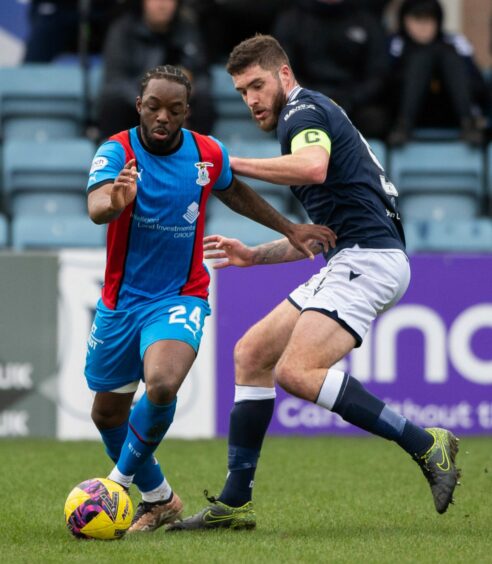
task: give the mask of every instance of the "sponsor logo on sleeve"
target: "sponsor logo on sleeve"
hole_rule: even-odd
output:
[[[284,117],[284,121],[286,121],[294,114],[299,111],[309,109],[316,110],[316,106],[313,104],[305,104],[303,103],[291,109]]]
[[[109,160],[105,157],[97,157],[92,161],[92,165],[90,170],[90,174],[92,174],[99,170],[100,170],[107,166]]]

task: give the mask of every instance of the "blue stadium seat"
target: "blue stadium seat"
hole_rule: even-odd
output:
[[[62,217],[58,216],[43,216],[23,215],[14,218],[12,224],[12,245],[15,250],[32,249],[39,249],[73,247],[81,248],[90,247],[103,247],[105,243],[106,226],[95,225],[88,217],[79,215]]]
[[[69,139],[62,141],[54,141],[42,143],[15,140],[4,143],[4,160],[3,183],[7,202],[7,207],[12,215],[35,212],[38,214],[53,215],[78,213],[86,216],[86,187],[90,166],[95,150],[94,144],[86,139]]]
[[[2,214],[0,214],[0,248],[5,248],[8,244],[8,225],[6,217]]]
[[[219,117],[236,118],[250,119],[250,113],[239,94],[235,89],[233,85],[231,76],[227,72],[224,65],[217,64],[211,66],[212,88],[212,95],[216,103],[217,112]]]
[[[426,219],[441,220],[448,218],[469,218],[479,215],[483,195],[484,167],[482,155],[480,150],[461,143],[439,143],[410,143],[405,147],[391,151],[390,168],[390,175],[400,193],[400,206],[403,218],[410,220]]]
[[[0,116],[3,136],[10,138],[17,134],[24,138],[31,127],[31,134],[30,139],[35,139],[37,135],[40,140],[57,135],[65,137],[81,134],[84,111],[82,73],[79,66],[59,66],[47,64],[29,64],[16,67],[10,67],[0,68]],[[51,129],[44,120],[37,121],[41,118],[55,119],[59,122],[67,122],[63,128],[59,123]],[[21,122],[14,125],[17,121]]]
[[[492,220],[483,218],[476,218],[471,220],[459,219],[436,221],[405,222],[405,231],[407,242],[407,248],[409,252],[421,251],[426,252],[483,252],[492,253]]]
[[[205,231],[206,235],[218,234],[228,237],[240,239],[245,244],[252,246],[281,238],[282,235],[270,229],[251,220],[237,214],[232,213],[225,215],[217,215],[210,218],[206,225]],[[297,218],[289,218],[295,222]]]
[[[266,135],[253,121],[251,118],[246,116],[242,118],[232,117],[218,117],[213,128],[213,135],[227,146],[232,143],[236,143],[245,140],[249,141],[253,140],[261,142],[269,137],[271,135]]]

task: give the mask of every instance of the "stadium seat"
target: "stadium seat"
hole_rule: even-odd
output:
[[[228,147],[232,143],[236,143],[245,140],[249,141],[254,140],[260,142],[268,138],[271,135],[266,135],[253,121],[250,117],[237,118],[225,117],[219,117],[216,121],[213,128],[213,135]]]
[[[405,222],[405,232],[407,240],[407,248],[409,252],[421,251],[434,252],[492,252],[492,220],[483,218],[468,220],[454,220],[419,222]]]
[[[77,215],[61,217],[55,216],[22,215],[14,218],[12,224],[12,245],[15,250],[75,247],[79,248],[92,247],[103,247],[105,243],[105,226],[96,225],[86,216]]]
[[[223,65],[217,64],[211,66],[212,88],[212,95],[216,104],[216,109],[219,117],[250,119],[250,113],[239,94],[234,87],[230,76]]]
[[[442,220],[449,218],[470,218],[478,215],[482,204],[484,173],[483,158],[480,150],[461,143],[439,143],[410,143],[403,148],[392,150],[390,157],[390,175],[400,194],[400,208],[404,219],[411,220],[425,219]]]
[[[8,225],[6,217],[2,214],[0,214],[0,248],[5,248],[8,244]]]
[[[227,214],[214,216],[207,222],[205,231],[206,235],[219,234],[228,237],[240,239],[245,244],[252,246],[281,238],[281,234],[240,215],[231,212]],[[297,219],[291,218],[294,222]]]
[[[35,139],[37,135],[42,140],[56,135],[67,137],[81,134],[84,111],[82,74],[79,66],[59,66],[47,64],[29,64],[16,67],[8,67],[0,68],[0,115],[3,138],[18,135],[23,138],[30,133],[30,139]],[[58,124],[52,127],[47,126],[46,118],[56,120]],[[64,122],[64,127],[59,123]]]
[[[50,215],[79,213],[86,216],[86,187],[90,166],[95,150],[94,144],[86,139],[69,139],[62,141],[54,141],[42,143],[15,140],[4,143],[4,165],[3,184],[6,197],[7,208],[13,216],[33,213]]]

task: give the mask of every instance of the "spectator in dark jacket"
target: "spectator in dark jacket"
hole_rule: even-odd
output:
[[[138,17],[130,13],[115,21],[109,30],[104,49],[104,73],[99,105],[99,126],[102,137],[108,137],[114,133],[137,125],[139,120],[135,105],[135,100],[139,89],[140,79],[148,68],[166,64],[178,66],[187,74],[192,83],[192,95],[190,101],[190,113],[186,126],[205,134],[210,133],[214,119],[214,112],[207,58],[199,30],[191,13],[181,7],[179,0],[142,0],[142,9]]]
[[[369,13],[360,9],[357,0],[297,0],[293,6],[279,15],[274,27],[273,34],[283,46],[289,57],[296,75],[303,86],[319,91],[330,97],[344,109],[360,131],[368,137],[380,137],[387,133],[388,120],[382,96],[389,63],[385,34],[380,22]]]
[[[480,119],[488,104],[488,99],[485,82],[479,69],[473,59],[473,47],[463,35],[447,33],[443,30],[443,10],[438,0],[404,0],[399,12],[399,33],[391,40],[390,51],[393,62],[391,97],[395,104],[396,124],[388,140],[392,145],[400,145],[408,141],[414,127],[460,127],[464,140],[472,144],[480,144],[482,140],[482,132],[479,127]]]

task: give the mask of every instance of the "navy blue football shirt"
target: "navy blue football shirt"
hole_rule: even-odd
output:
[[[279,117],[277,132],[282,154],[291,154],[303,146],[322,145],[330,154],[327,177],[324,183],[316,185],[291,186],[292,192],[305,209],[313,223],[327,225],[338,234],[337,247],[328,251],[327,259],[343,249],[357,245],[362,248],[384,249],[388,248],[405,249],[405,240],[397,203],[398,195],[396,188],[388,179],[383,168],[363,137],[353,125],[343,110],[334,101],[317,92],[297,87],[290,93],[288,101]]]

